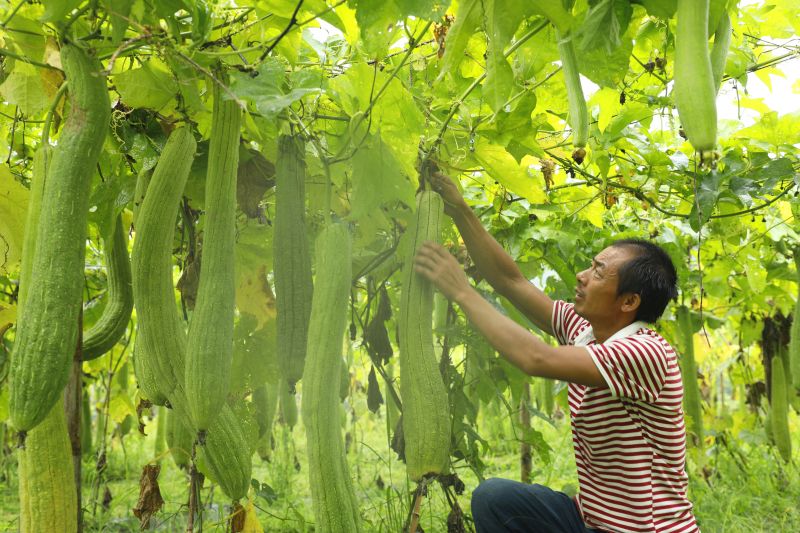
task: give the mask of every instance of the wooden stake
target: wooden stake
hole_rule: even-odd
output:
[[[416,533],[418,526],[420,517],[420,513],[421,501],[423,496],[425,492],[425,488],[426,482],[422,480],[417,486],[414,504],[410,523],[408,533]]]
[[[520,446],[520,479],[522,483],[530,483],[532,464],[531,444],[526,439],[524,433]],[[528,408],[528,404],[530,400],[530,382],[526,381],[523,387],[520,403],[520,425],[525,430],[531,429],[531,417]]]

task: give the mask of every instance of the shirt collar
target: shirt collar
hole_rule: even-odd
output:
[[[641,329],[647,327],[647,323],[643,321],[636,321],[619,330],[606,340],[605,343],[627,337],[633,335]],[[590,344],[594,341],[596,341],[592,326],[590,325],[577,335],[573,343],[576,346],[585,346]]]

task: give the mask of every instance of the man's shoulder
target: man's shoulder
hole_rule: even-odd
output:
[[[648,326],[640,328],[632,335],[619,340],[627,340],[627,342],[640,346],[650,351],[665,355],[668,357],[676,357],[676,351],[668,341],[657,331]]]

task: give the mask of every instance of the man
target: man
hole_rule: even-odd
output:
[[[453,219],[478,270],[491,285],[542,330],[558,338],[560,347],[550,346],[495,309],[473,289],[458,262],[440,244],[424,243],[415,259],[415,270],[433,282],[449,300],[457,303],[468,318],[502,356],[528,374],[569,382],[569,405],[580,490],[575,499],[540,485],[528,485],[505,479],[487,479],[472,494],[472,510],[477,532],[699,532],[687,494],[685,427],[682,408],[683,389],[676,353],[662,337],[646,326],[657,320],[677,293],[675,268],[665,251],[652,243],[636,240],[618,241],[596,255],[590,267],[578,274],[574,305],[551,299],[524,277],[516,264],[483,227],[448,177],[435,172],[430,183],[444,200],[446,213]]]

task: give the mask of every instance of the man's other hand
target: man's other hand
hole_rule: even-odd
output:
[[[414,267],[415,271],[433,283],[442,294],[451,301],[458,302],[460,297],[472,290],[466,275],[458,261],[443,246],[427,240],[418,250],[414,260]]]

